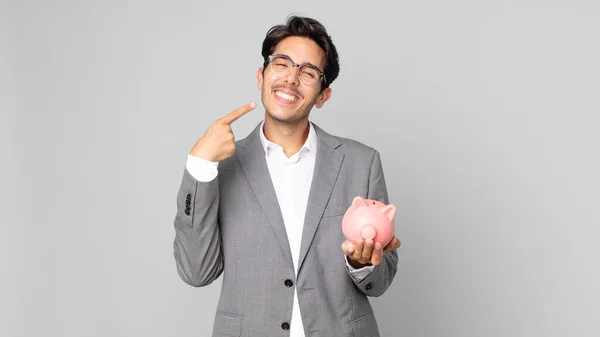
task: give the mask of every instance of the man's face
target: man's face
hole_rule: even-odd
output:
[[[320,109],[331,96],[331,89],[327,88],[320,94],[322,79],[311,85],[306,85],[299,81],[299,69],[295,66],[286,76],[278,76],[271,69],[270,63],[263,73],[263,67],[258,68],[258,87],[261,92],[262,101],[268,115],[278,121],[288,123],[296,123],[307,119],[313,105]],[[325,64],[325,53],[315,42],[307,38],[294,36],[286,38],[279,42],[272,55],[282,54],[288,56],[297,64],[311,63],[323,72]]]

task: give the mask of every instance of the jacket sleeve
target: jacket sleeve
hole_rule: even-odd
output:
[[[391,284],[395,276],[397,269],[398,256],[397,249],[392,251],[383,253],[382,260],[380,264],[374,267],[371,273],[363,279],[359,281],[355,278],[351,278],[355,284],[366,296],[377,297],[383,294]],[[389,201],[379,152],[375,150],[372,162],[369,180],[369,185],[367,198],[380,201],[388,205]]]
[[[182,280],[188,284],[197,287],[207,286],[219,277],[223,270],[223,258],[221,248],[221,236],[218,222],[219,194],[218,177],[206,182],[197,181],[186,168],[177,196],[177,211],[174,223],[175,227],[174,254],[178,273]]]

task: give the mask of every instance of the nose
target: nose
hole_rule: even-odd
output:
[[[292,84],[297,85],[299,84],[299,66],[295,65],[294,65],[290,71],[285,77],[285,81]]]

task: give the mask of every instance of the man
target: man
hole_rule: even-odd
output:
[[[213,336],[293,336],[343,336],[366,337],[378,336],[378,327],[367,296],[380,296],[389,287],[396,273],[398,240],[395,236],[386,247],[370,240],[353,244],[344,240],[341,228],[342,217],[356,195],[389,203],[379,152],[356,141],[332,136],[308,121],[312,106],[320,108],[332,97],[330,85],[340,72],[337,51],[325,29],[317,20],[290,16],[286,25],[271,27],[263,43],[264,64],[257,71],[258,86],[265,109],[265,118],[249,136],[235,143],[230,124],[255,108],[254,102],[241,107],[213,123],[190,151],[177,199],[174,250],[178,273],[186,283],[198,287],[208,285],[223,274],[222,288],[213,328]]]

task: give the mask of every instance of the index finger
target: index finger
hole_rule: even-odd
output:
[[[347,240],[343,242],[341,246],[342,250],[343,251],[345,255],[351,256],[354,252],[354,246]]]
[[[249,112],[253,110],[256,106],[256,102],[252,102],[247,104],[236,109],[227,115],[221,118],[220,121],[226,124],[230,124]]]

